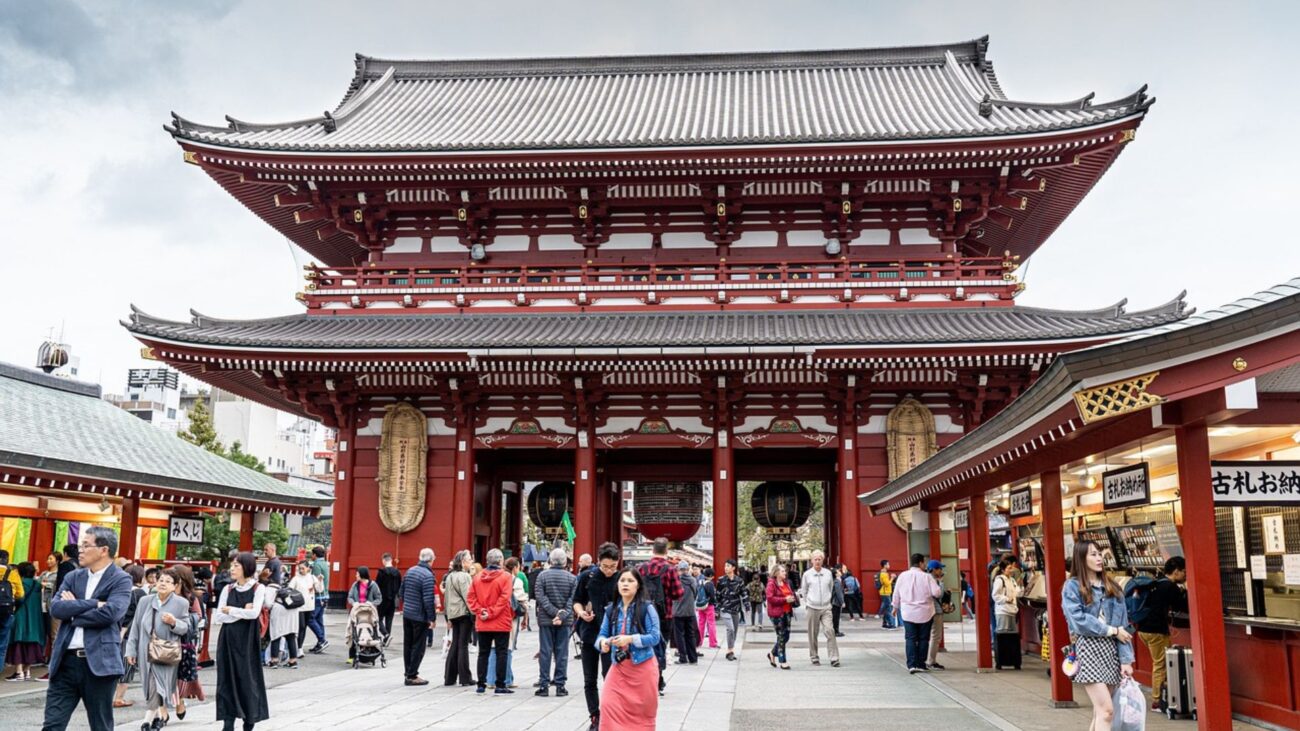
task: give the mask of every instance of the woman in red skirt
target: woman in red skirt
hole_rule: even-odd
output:
[[[658,665],[655,659],[655,649],[660,641],[660,620],[652,603],[648,601],[640,574],[635,569],[625,568],[617,575],[616,582],[619,599],[607,607],[597,643],[600,653],[613,653],[613,662],[604,682],[601,699],[600,725],[603,731],[635,731],[655,729],[658,704]]]

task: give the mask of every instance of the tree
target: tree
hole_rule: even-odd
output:
[[[224,455],[224,449],[220,443],[212,419],[212,415],[201,396],[188,413],[189,423],[187,430],[178,432],[178,436],[190,443],[204,448],[211,452]]]
[[[198,398],[189,413],[189,425],[187,429],[177,433],[180,438],[250,469],[265,473],[265,466],[256,457],[243,451],[239,441],[235,441],[228,451],[220,442],[212,420],[212,416],[203,399]],[[230,529],[227,522],[211,514],[205,514],[204,544],[177,546],[177,557],[189,560],[224,560],[230,551],[239,547],[239,533]],[[283,515],[271,514],[270,530],[254,532],[254,546],[259,547],[271,542],[283,550],[287,545],[289,536]]]
[[[264,473],[265,471],[265,465],[253,455],[243,452],[241,443],[236,440],[225,455],[228,459],[251,469]]]
[[[329,546],[332,538],[332,518],[325,518],[312,521],[304,526],[301,536],[302,541],[302,545],[309,547],[317,545],[325,546]]]
[[[737,520],[737,535],[741,559],[751,566],[766,566],[770,559],[791,560],[795,554],[818,549],[825,550],[825,519],[823,486],[821,482],[811,481],[801,483],[808,489],[812,499],[812,508],[808,521],[787,540],[776,540],[759,526],[750,507],[752,495],[759,483],[753,482],[743,482],[738,485],[737,494],[738,515]]]

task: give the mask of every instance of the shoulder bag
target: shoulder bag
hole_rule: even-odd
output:
[[[153,611],[149,619],[150,637],[147,649],[147,656],[151,664],[162,666],[173,666],[179,664],[181,657],[181,642],[174,640],[164,640],[158,637],[153,630],[157,615],[157,609],[153,607]]]

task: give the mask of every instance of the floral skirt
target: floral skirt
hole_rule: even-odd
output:
[[[1118,685],[1122,681],[1116,639],[1109,637],[1097,637],[1077,636],[1073,642],[1079,667],[1073,679],[1073,683],[1086,684],[1102,683],[1113,686]]]
[[[178,695],[183,699],[193,699],[201,701],[205,701],[205,694],[198,678],[198,668],[196,650],[194,645],[183,642],[181,658],[178,668]]]

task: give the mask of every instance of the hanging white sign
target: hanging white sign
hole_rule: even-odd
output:
[[[1013,517],[1031,516],[1033,513],[1031,488],[1026,488],[1011,492],[1009,515]]]
[[[1219,505],[1300,505],[1300,461],[1211,461],[1211,485],[1215,503]]]
[[[204,520],[200,517],[187,517],[173,515],[169,517],[168,540],[169,544],[180,544],[189,545],[202,544],[204,539]]]
[[[967,529],[969,525],[969,509],[965,508],[959,508],[954,511],[954,529]]]
[[[1105,472],[1102,476],[1103,508],[1107,510],[1118,508],[1149,504],[1151,497],[1148,462],[1141,463]]]

